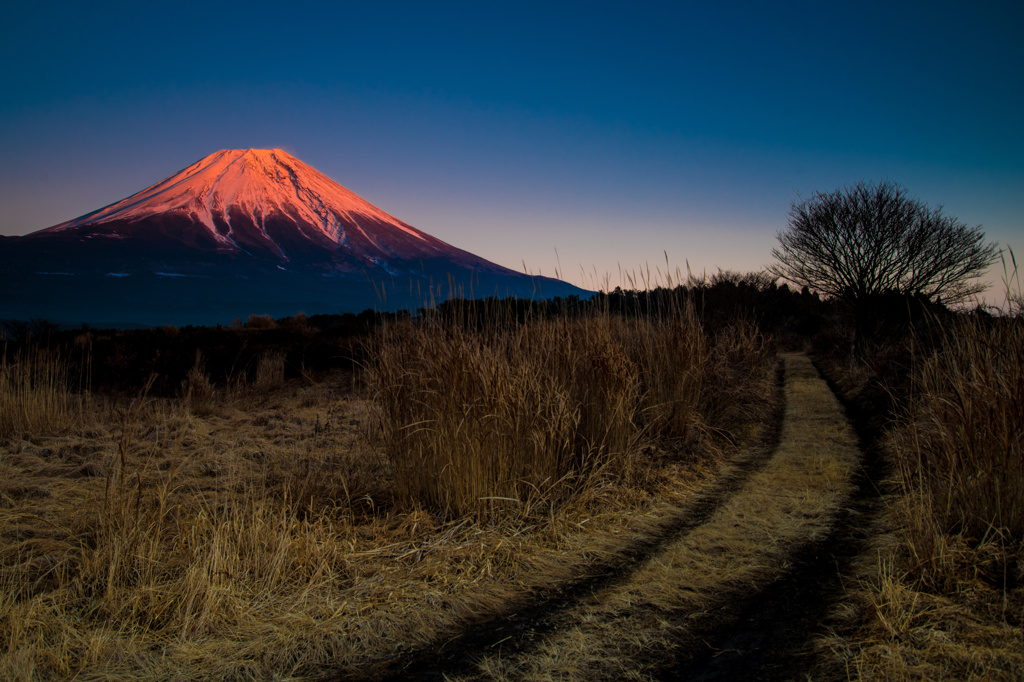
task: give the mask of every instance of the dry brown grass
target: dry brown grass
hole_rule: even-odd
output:
[[[970,549],[958,536],[937,535],[931,543],[942,542],[942,548],[933,548],[947,578],[956,575],[956,583],[943,591],[925,587],[909,569],[915,562],[908,547],[908,529],[925,525],[911,516],[925,513],[914,501],[894,494],[887,499],[888,512],[873,529],[874,536],[870,551],[859,557],[848,577],[849,592],[831,611],[832,634],[819,640],[819,648],[826,656],[821,677],[878,680],[921,680],[952,679],[1019,680],[1024,674],[1024,589],[997,589],[976,570],[1002,553],[994,544]]]
[[[906,425],[894,434],[894,447],[904,493],[918,509],[908,516],[917,526],[907,533],[915,565],[911,569],[923,584],[946,590],[957,577],[944,575],[943,539],[947,536],[959,536],[972,546],[993,543],[1004,545],[1010,564],[996,570],[1017,582],[1024,578],[1024,564],[1012,565],[1023,558],[1020,544],[1024,535],[1024,322],[1024,318],[965,320],[947,333],[943,348],[919,360],[915,373],[915,395],[905,419]]]
[[[965,319],[947,331],[942,348],[918,361],[914,374],[915,395],[902,427],[893,434],[893,449],[898,468],[900,494],[892,510],[900,552],[882,565],[876,587],[877,615],[890,639],[904,627],[913,646],[895,646],[907,676],[982,676],[989,679],[1020,679],[1024,674],[1024,430],[1024,318],[1017,316],[989,320]],[[873,671],[870,656],[879,653],[871,647],[864,668]]]
[[[997,318],[964,318],[946,328],[940,348],[914,359],[912,400],[890,432],[888,447],[894,462],[893,480],[872,552],[862,557],[856,569],[856,588],[834,614],[838,634],[822,643],[853,676],[866,679],[977,679],[1018,680],[1024,678],[1024,446],[1024,318],[1011,306],[1011,314]]]
[[[536,508],[563,501],[605,475],[630,479],[641,440],[657,437],[680,438],[691,447],[711,445],[738,434],[745,424],[765,419],[772,378],[766,368],[771,346],[752,325],[736,325],[710,340],[689,305],[666,313],[625,319],[605,314],[512,324],[499,315],[482,327],[431,318],[384,327],[376,341],[367,377],[377,410],[380,445],[395,468],[396,488],[404,501],[453,519],[467,514],[529,517]]]
[[[467,514],[529,516],[536,505],[559,501],[603,473],[627,473],[641,433],[634,422],[640,396],[637,371],[611,335],[611,322],[604,318],[584,321],[562,319],[482,332],[433,320],[385,328],[369,376],[379,414],[383,449],[395,468],[397,493],[405,500],[453,519]]]
[[[268,392],[283,386],[285,379],[285,355],[280,352],[265,352],[258,358],[255,378],[252,388],[259,392]]]
[[[267,358],[266,388],[213,386],[198,362],[178,399],[97,396],[74,418],[45,431],[28,426],[4,435],[0,450],[0,678],[281,679],[332,670],[351,671],[456,631],[475,619],[512,609],[534,592],[551,588],[621,553],[634,536],[657,532],[660,523],[715,473],[712,459],[654,458],[655,447],[637,448],[639,426],[630,423],[640,399],[631,361],[616,343],[611,320],[559,320],[509,331],[506,338],[462,337],[461,354],[442,368],[461,367],[467,381],[475,371],[490,371],[507,380],[495,397],[478,380],[478,399],[505,410],[501,418],[517,425],[517,449],[506,449],[504,461],[541,491],[559,491],[535,505],[529,485],[518,488],[531,513],[457,516],[410,503],[397,485],[403,465],[366,438],[381,408],[351,390],[351,377],[342,374],[318,383],[281,381],[281,358]],[[468,422],[449,437],[452,448],[498,420],[470,400],[452,405]],[[565,439],[554,449],[562,458],[552,474],[519,463],[552,433]],[[446,384],[425,371],[413,378],[442,393]],[[537,389],[558,385],[555,398]],[[509,448],[491,434],[491,446]],[[397,337],[418,332],[395,328]],[[531,375],[523,357],[536,364]]]
[[[674,476],[663,473],[665,500],[656,501],[654,494],[609,483],[533,525],[483,525],[463,519],[445,524],[425,512],[388,511],[384,476],[350,424],[366,409],[359,401],[323,403],[300,411],[291,398],[222,417],[198,419],[176,406],[153,400],[124,413],[125,420],[94,426],[89,435],[13,443],[3,463],[15,485],[4,485],[0,529],[3,542],[0,608],[0,635],[6,643],[0,673],[6,680],[82,675],[112,678],[267,678],[311,674],[325,668],[352,669],[441,636],[484,614],[500,611],[537,589],[546,589],[616,555],[628,537],[657,527],[661,506],[695,486],[710,469],[682,469]]]
[[[68,369],[55,352],[43,350],[26,350],[8,359],[6,348],[0,357],[0,438],[22,433],[43,433],[62,430],[69,427],[73,422],[80,403],[67,387]]]
[[[182,384],[182,396],[184,404],[192,413],[200,417],[209,415],[214,412],[217,402],[217,391],[204,370],[201,353],[197,353],[195,365],[191,368]]]
[[[709,392],[706,384],[711,354],[711,345],[690,305],[672,314],[635,318],[621,323],[616,330],[619,343],[636,364],[643,388],[640,418],[646,426],[661,435],[693,440],[704,434],[705,421],[701,412],[702,398]]]
[[[698,619],[709,611],[768,583],[786,564],[786,559],[801,545],[824,537],[852,487],[851,476],[860,459],[855,435],[843,416],[840,406],[804,356],[789,356],[786,389],[787,415],[780,443],[773,458],[718,509],[709,521],[665,547],[624,582],[593,595],[561,617],[552,634],[521,656],[502,656],[499,652],[484,658],[466,678],[509,679],[648,679],[677,646],[693,651],[702,648]]]

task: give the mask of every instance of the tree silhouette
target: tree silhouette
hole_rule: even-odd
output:
[[[856,319],[855,345],[860,347],[869,311],[869,298],[879,294],[896,293],[921,297],[947,304],[961,303],[982,292],[987,287],[976,280],[998,257],[997,243],[987,243],[980,226],[971,227],[915,199],[908,198],[905,188],[893,182],[861,183],[829,193],[817,192],[809,199],[793,203],[789,216],[789,229],[778,233],[779,246],[771,252],[777,263],[768,268],[772,274],[851,303]]]

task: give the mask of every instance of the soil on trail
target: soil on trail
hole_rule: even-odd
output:
[[[557,626],[559,616],[566,610],[587,597],[626,581],[639,566],[657,556],[664,546],[707,522],[725,500],[738,490],[751,474],[761,469],[776,449],[781,428],[773,428],[759,446],[743,452],[731,462],[726,472],[690,506],[679,510],[677,515],[667,521],[657,535],[638,539],[622,552],[616,562],[594,569],[587,575],[561,585],[557,592],[540,595],[512,613],[479,623],[442,643],[414,652],[369,671],[363,679],[398,680],[441,679],[445,676],[465,671],[486,652],[493,652],[497,646],[503,655],[511,655],[527,648],[533,642]]]
[[[791,560],[791,567],[765,588],[747,598],[723,605],[721,613],[709,614],[704,651],[680,650],[656,677],[662,680],[684,679],[697,681],[743,679],[758,680],[786,680],[834,676],[815,660],[812,639],[821,632],[830,607],[843,590],[843,577],[870,537],[871,519],[881,511],[880,483],[884,473],[884,462],[877,444],[877,435],[867,423],[866,415],[842,397],[835,385],[826,377],[829,388],[840,401],[849,420],[856,430],[863,457],[854,474],[855,486],[826,539],[806,544]],[[843,670],[840,679],[847,679]]]
[[[416,680],[461,678],[656,679],[793,679],[812,666],[809,642],[819,631],[832,597],[841,591],[841,572],[860,547],[865,516],[874,512],[875,490],[855,434],[842,407],[805,354],[784,355],[785,416],[770,443],[741,455],[702,499],[684,509],[658,536],[635,543],[621,560],[529,603],[511,614],[475,625],[453,638],[365,671],[364,679]]]

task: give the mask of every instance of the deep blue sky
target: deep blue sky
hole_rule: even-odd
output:
[[[793,199],[865,180],[896,180],[915,196],[1024,251],[1024,4],[1018,2],[740,3],[500,3],[136,3],[25,3],[5,9],[0,49],[0,234],[25,234],[119,200],[221,148],[282,147],[385,210],[441,239],[511,267],[552,274],[560,260],[562,277],[589,286],[619,283],[619,270],[664,269],[666,251],[672,268],[749,270],[766,264]]]

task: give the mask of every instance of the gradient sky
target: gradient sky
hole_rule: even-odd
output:
[[[26,234],[122,199],[222,148],[283,148],[386,211],[428,233],[503,265],[562,277],[589,288],[620,283],[618,271],[665,270],[665,252],[672,268],[753,270],[767,264],[793,199],[865,180],[899,181],[916,197],[1024,252],[1024,3],[1016,2],[889,2],[647,3],[474,2],[470,3],[218,3],[21,2],[5,9],[0,50],[0,235]]]

